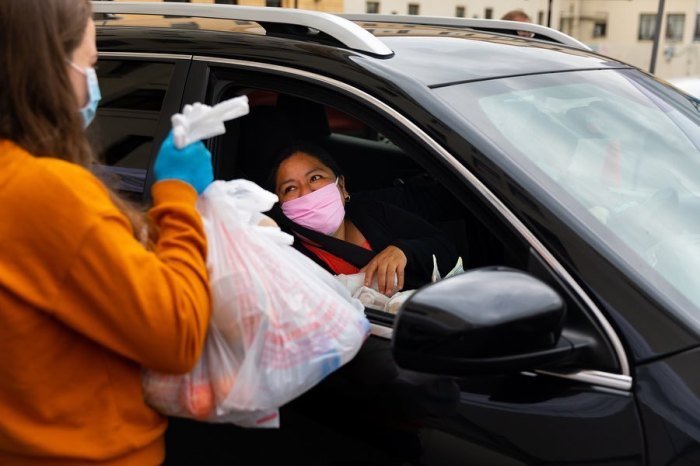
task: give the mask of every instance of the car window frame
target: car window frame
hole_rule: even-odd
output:
[[[566,373],[538,371],[536,372],[609,388],[630,391],[633,385],[628,356],[617,333],[594,301],[577,281],[515,213],[471,171],[444,147],[407,117],[376,97],[347,83],[316,73],[287,66],[246,60],[194,55],[192,70],[197,72],[197,79],[188,80],[188,86],[195,85],[199,88],[185,91],[185,95],[194,98],[211,97],[212,89],[205,90],[210,69],[220,67],[253,71],[283,78],[291,78],[304,81],[343,95],[352,97],[405,132],[409,132],[438,158],[430,163],[450,168],[453,174],[478,194],[490,208],[496,211],[504,223],[510,226],[525,243],[546,269],[571,292],[582,305],[582,310],[599,325],[619,364],[619,372],[609,372],[590,370],[580,370]],[[372,322],[372,335],[389,340],[393,332],[388,323]],[[424,166],[429,172],[431,167]]]

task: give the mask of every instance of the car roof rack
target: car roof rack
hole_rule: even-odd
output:
[[[574,38],[557,30],[537,24],[524,22],[503,20],[462,18],[450,17],[406,15],[355,14],[339,14],[350,21],[380,23],[395,23],[466,28],[497,33],[510,33],[521,31],[534,33],[536,38],[551,41],[587,51],[593,50],[590,47]]]
[[[264,7],[253,7],[223,4],[193,4],[189,3],[92,1],[93,12],[104,14],[126,14],[155,15],[239,20],[256,22],[269,32],[283,32],[288,37],[293,37],[296,27],[308,28],[305,36],[308,37],[308,29],[321,33],[351,49],[369,53],[382,57],[393,56],[393,51],[380,40],[369,32],[353,22],[339,16],[327,13],[295,9]]]

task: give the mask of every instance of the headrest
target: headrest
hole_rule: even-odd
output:
[[[330,133],[327,116],[323,105],[304,99],[289,95],[280,94],[277,99],[277,106],[286,116],[291,123],[294,135],[297,140],[308,141],[315,141],[327,137]]]
[[[262,185],[268,177],[271,167],[279,152],[294,142],[294,138],[289,120],[278,108],[271,106],[259,106],[250,108],[250,113],[245,117],[241,119],[240,145],[239,154],[240,161],[239,168],[243,177]]]

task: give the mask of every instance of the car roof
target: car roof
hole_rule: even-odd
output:
[[[268,60],[279,60],[283,52],[293,56],[299,52],[299,44],[304,43],[303,53],[314,53],[319,57],[330,57],[365,66],[371,61],[386,72],[408,76],[430,87],[510,76],[589,69],[619,68],[628,66],[612,59],[595,54],[581,47],[486,31],[469,26],[441,25],[426,20],[426,25],[411,18],[387,20],[383,22],[369,21],[362,15],[352,22],[339,16],[296,10],[215,5],[114,3],[110,2],[94,2],[99,12],[116,10],[116,14],[97,13],[98,38],[101,51],[112,50],[111,44],[117,44],[121,50],[134,52],[144,47],[155,53],[185,53],[226,58],[246,58],[246,45],[254,45],[258,57],[264,59],[266,54],[260,51],[268,44]],[[131,51],[122,41],[114,41],[115,36],[133,38]],[[318,72],[323,72],[323,59],[314,62]],[[146,11],[150,14],[123,14],[124,11]],[[495,31],[502,31],[504,21],[497,21]],[[243,19],[211,17],[222,14]],[[164,10],[174,15],[163,16]],[[195,13],[206,17],[188,16]],[[336,50],[329,52],[328,45]]]
[[[587,69],[619,68],[626,66],[616,61],[585,51],[553,44],[537,43],[527,40],[479,32],[458,36],[406,36],[382,37],[383,41],[394,51],[394,57],[383,62],[405,75],[411,76],[429,87],[437,87],[458,83],[520,75],[569,71]]]

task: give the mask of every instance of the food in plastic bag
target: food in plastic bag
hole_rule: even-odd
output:
[[[375,276],[371,287],[364,286],[365,272],[359,272],[355,274],[340,274],[335,276],[336,280],[344,287],[348,290],[353,297],[359,299],[363,305],[370,308],[384,311],[389,313],[396,314],[402,304],[417,290],[405,290],[398,292],[391,296],[386,296],[378,290],[378,284]],[[462,259],[460,256],[453,268],[448,274],[441,278],[437,265],[437,260],[434,254],[433,259],[434,267],[432,275],[432,282],[436,282],[464,272],[463,267]]]
[[[408,290],[397,292],[390,297],[385,295],[374,288],[362,286],[352,291],[352,296],[360,300],[363,305],[367,307],[388,312],[393,314],[397,313],[402,303],[417,290]]]
[[[213,308],[211,323],[201,358],[190,373],[174,377],[145,370],[143,379],[146,401],[165,414],[216,422],[233,422],[242,426],[274,427],[279,425],[278,408],[311,388],[332,372],[353,358],[369,333],[369,323],[364,315],[362,304],[328,272],[291,247],[292,237],[274,227],[257,225],[266,219],[260,212],[268,210],[278,198],[248,180],[216,181],[200,197],[197,207],[203,216],[208,245],[208,265]]]

